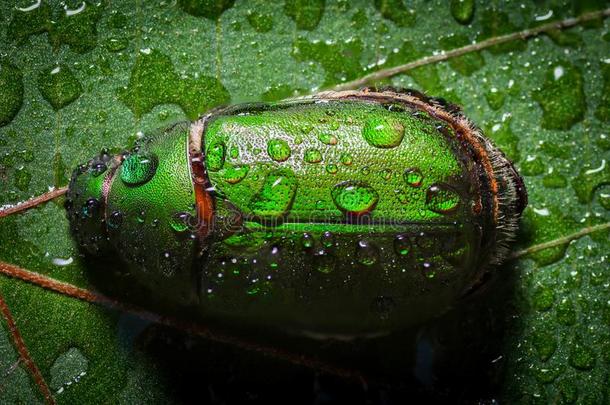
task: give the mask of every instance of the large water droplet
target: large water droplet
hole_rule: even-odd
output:
[[[289,158],[291,154],[291,150],[287,142],[281,139],[273,139],[268,141],[267,146],[267,152],[270,157],[274,160],[279,162],[283,162]]]
[[[197,225],[197,221],[190,213],[184,212],[180,212],[173,215],[170,221],[170,225],[172,229],[176,232],[181,233],[186,231],[189,229],[196,229]]]
[[[460,201],[459,195],[452,189],[448,186],[441,184],[434,184],[427,190],[426,199],[426,207],[430,210],[442,214],[449,214],[455,211],[459,205]]]
[[[331,195],[336,206],[341,210],[347,213],[359,215],[371,211],[379,199],[378,193],[371,187],[363,182],[353,181],[347,181],[338,184],[331,190]]]
[[[287,213],[291,206],[297,190],[297,182],[294,174],[291,170],[284,169],[270,172],[266,177],[260,190],[252,199],[249,204],[249,207],[252,211],[254,215],[262,217],[278,217]]]
[[[56,111],[68,105],[80,97],[83,91],[82,85],[67,66],[61,65],[44,70],[39,76],[38,85],[40,91],[43,96],[51,105]]]
[[[372,146],[380,148],[390,148],[397,147],[401,142],[404,136],[404,127],[399,121],[380,118],[370,118],[365,124],[362,131],[365,140]]]
[[[128,185],[137,185],[145,183],[152,179],[156,172],[158,164],[158,158],[153,154],[132,154],[122,162],[120,177],[123,182]]]
[[[88,368],[88,360],[79,349],[72,347],[57,357],[50,369],[51,380],[49,386],[54,390],[59,394],[61,394],[67,387],[79,382],[81,378],[87,374]]]

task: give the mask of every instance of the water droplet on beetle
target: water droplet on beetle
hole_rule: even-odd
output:
[[[366,141],[372,146],[380,148],[393,148],[401,144],[405,132],[404,127],[399,121],[381,118],[370,118],[365,124],[362,130],[362,134]]]
[[[460,197],[453,189],[446,185],[440,184],[436,184],[428,188],[426,196],[426,207],[431,211],[442,214],[449,214],[455,211],[459,205],[460,201]]]
[[[305,233],[302,235],[301,242],[303,248],[308,249],[312,248],[314,244],[314,240],[313,236],[309,233]]]
[[[379,254],[378,249],[367,241],[365,240],[360,240],[357,245],[356,256],[356,260],[361,264],[367,266],[371,266],[377,262]]]
[[[158,166],[158,158],[153,154],[131,154],[122,162],[120,177],[124,184],[134,186],[143,184],[151,180],[155,174]]]
[[[423,179],[423,176],[420,170],[416,168],[410,168],[404,171],[403,177],[405,181],[409,186],[416,187],[420,187],[422,183]]]
[[[123,213],[119,211],[113,211],[108,218],[107,222],[108,226],[109,227],[113,229],[118,229],[121,225],[123,221]]]
[[[304,158],[305,162],[310,163],[319,163],[322,159],[322,155],[319,150],[311,148],[313,149],[307,149],[304,155]]]
[[[407,236],[403,235],[397,235],[394,240],[393,244],[395,252],[400,256],[404,256],[408,255],[411,250],[411,242]]]
[[[331,190],[331,195],[336,206],[341,210],[349,214],[359,215],[371,211],[379,200],[378,193],[371,187],[365,183],[356,181],[347,181],[338,184]]]
[[[335,238],[331,231],[325,231],[321,236],[321,242],[323,246],[328,248],[334,246],[335,242]]]
[[[270,157],[274,160],[279,162],[283,162],[289,158],[291,154],[291,150],[287,142],[281,139],[270,139],[267,144],[267,152]]]

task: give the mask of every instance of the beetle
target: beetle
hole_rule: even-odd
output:
[[[483,283],[484,276],[504,259],[528,197],[522,180],[512,164],[454,104],[410,90],[364,88],[356,91],[329,92],[272,103],[252,103],[216,108],[192,123],[180,123],[141,140],[133,149],[114,156],[104,152],[73,172],[65,204],[71,230],[80,247],[90,255],[119,258],[123,271],[129,273],[150,301],[186,308],[203,318],[235,324],[276,327],[312,336],[372,336],[421,323],[443,313]]]

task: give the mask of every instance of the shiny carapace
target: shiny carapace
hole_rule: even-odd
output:
[[[358,91],[331,92],[269,104],[256,103],[217,108],[193,123],[180,123],[142,140],[134,149],[115,156],[103,153],[73,173],[66,205],[73,233],[85,253],[116,258],[120,268],[148,292],[149,299],[188,309],[197,316],[239,324],[277,327],[306,333],[362,335],[382,333],[420,323],[445,311],[478,286],[485,275],[504,258],[527,200],[523,182],[511,163],[455,105],[411,91],[365,89]]]

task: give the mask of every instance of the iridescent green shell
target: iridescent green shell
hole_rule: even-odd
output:
[[[126,158],[99,158],[74,175],[70,192],[70,219],[77,238],[86,249],[99,231],[102,252],[117,251],[136,283],[145,286],[158,301],[179,303],[198,316],[232,324],[276,327],[309,333],[364,335],[382,333],[422,322],[447,310],[478,284],[491,265],[501,261],[527,198],[521,180],[510,162],[454,107],[414,92],[364,91],[329,93],[268,104],[246,104],[216,109],[189,126],[178,125],[151,139]],[[85,217],[81,212],[91,199],[98,201],[96,215]],[[92,174],[100,159],[111,168],[102,176]],[[146,212],[145,220],[138,222],[138,209]]]

